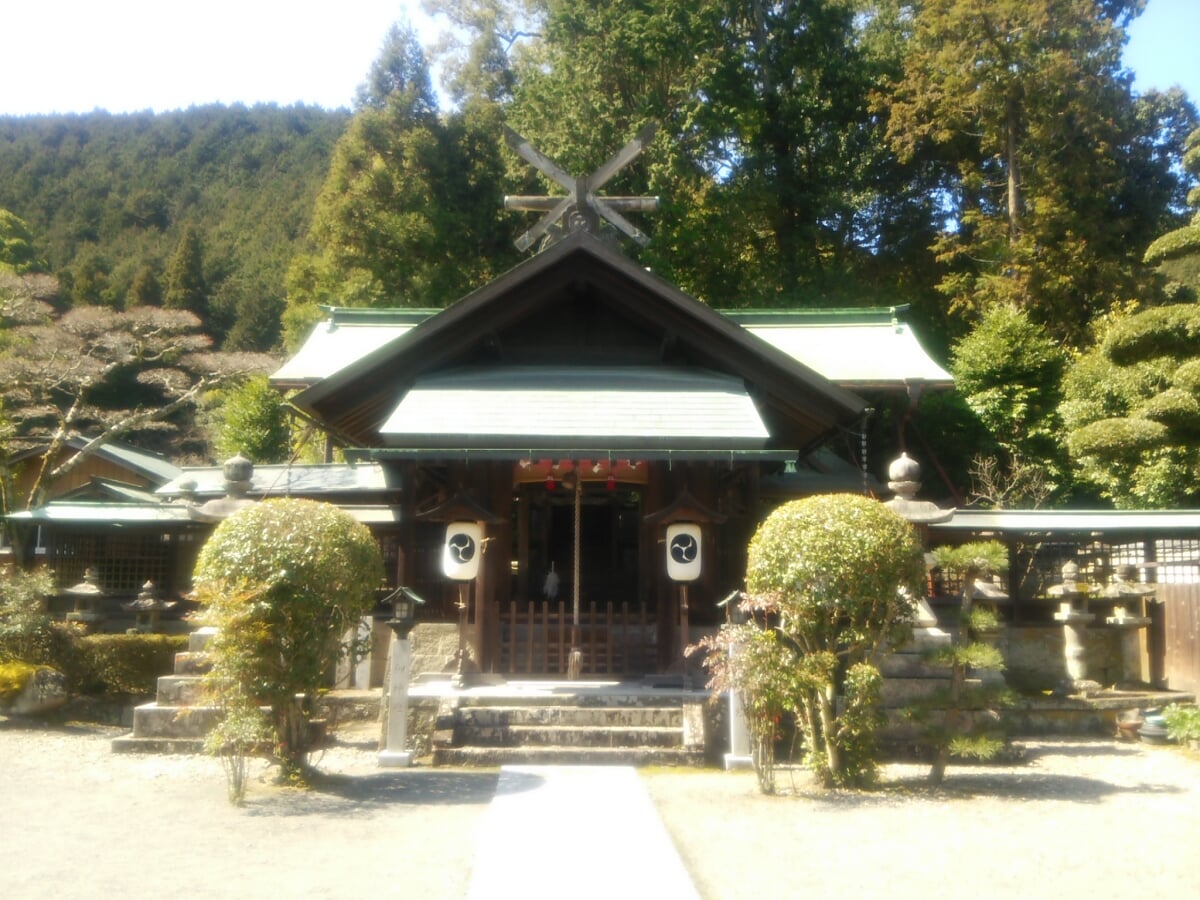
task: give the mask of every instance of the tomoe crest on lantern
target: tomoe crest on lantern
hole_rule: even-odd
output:
[[[669,524],[666,534],[667,562],[667,574],[672,580],[680,582],[694,581],[700,576],[702,559],[701,546],[701,527],[697,523],[684,523]]]
[[[443,572],[450,579],[461,581],[473,580],[478,574],[482,543],[482,526],[477,522],[452,522],[447,527],[443,555]]]

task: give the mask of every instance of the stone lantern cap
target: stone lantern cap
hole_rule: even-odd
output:
[[[903,451],[900,456],[890,464],[888,471],[888,487],[896,495],[884,504],[900,517],[913,524],[930,524],[948,521],[954,516],[954,509],[943,509],[933,502],[915,499],[921,485],[920,476],[921,472],[920,465]]]
[[[146,581],[135,600],[122,604],[123,609],[137,613],[163,612],[171,609],[177,605],[177,601],[166,601],[156,597],[156,585],[151,581]]]
[[[1154,594],[1156,589],[1154,585],[1144,584],[1137,581],[1137,568],[1132,565],[1122,565],[1117,568],[1111,583],[1100,591],[1099,596],[1106,599],[1124,599],[1148,597]]]
[[[251,461],[239,453],[225,462],[223,469],[226,496],[210,500],[199,506],[190,506],[190,515],[198,521],[217,523],[255,502],[247,496],[253,482],[254,467]]]
[[[223,470],[225,481],[225,487],[228,494],[232,496],[241,496],[247,493],[252,483],[254,467],[252,461],[238,453],[224,463]]]
[[[1079,567],[1073,560],[1068,560],[1062,567],[1061,582],[1046,589],[1047,595],[1053,597],[1086,596],[1092,593],[1092,586],[1088,583],[1079,580]]]
[[[86,570],[82,581],[68,588],[64,589],[64,593],[75,598],[75,612],[93,612],[104,595],[104,591],[99,582],[98,570],[93,566],[89,566]]]

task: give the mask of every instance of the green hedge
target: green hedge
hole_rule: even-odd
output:
[[[11,662],[48,666],[64,673],[71,693],[92,695],[117,694],[149,695],[155,693],[157,677],[173,672],[175,654],[187,650],[187,635],[139,634],[108,634],[80,635],[71,626],[47,621],[20,632],[0,630],[0,663]]]
[[[74,671],[69,673],[74,692],[88,694],[118,694],[149,695],[155,693],[157,677],[173,672],[175,654],[187,650],[188,635],[138,634],[97,634],[78,638]]]

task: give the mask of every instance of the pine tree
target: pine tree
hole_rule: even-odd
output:
[[[127,303],[128,307],[141,306],[160,306],[163,302],[163,294],[162,287],[153,268],[148,265],[143,265],[138,270],[131,285]]]
[[[208,293],[203,270],[203,253],[199,231],[190,224],[185,229],[166,271],[166,291],[163,304],[168,309],[189,311],[204,320],[208,312]]]
[[[946,691],[909,710],[915,719],[926,721],[925,740],[933,747],[934,755],[928,779],[931,784],[941,784],[951,758],[992,759],[1004,750],[1005,739],[996,709],[1010,703],[1010,692],[1001,679],[988,679],[985,674],[1001,672],[1005,667],[1002,653],[987,639],[999,629],[999,621],[994,608],[976,601],[976,582],[1007,569],[1007,549],[1000,543],[991,541],[937,549],[934,554],[939,567],[961,579],[961,604],[950,631],[951,643],[928,653],[929,663],[950,668],[950,682]]]

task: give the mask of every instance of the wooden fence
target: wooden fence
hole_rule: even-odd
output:
[[[1162,603],[1163,626],[1161,632],[1162,647],[1154,648],[1152,636],[1151,658],[1158,649],[1162,657],[1162,678],[1169,689],[1193,692],[1200,691],[1200,584],[1161,584],[1157,586]]]
[[[582,673],[590,675],[636,676],[654,671],[656,662],[656,622],[643,606],[630,609],[628,603],[598,605],[592,601],[580,611],[579,646],[582,652]],[[530,602],[526,605],[513,601],[500,615],[501,643],[500,671],[510,674],[545,675],[566,675],[571,648],[573,612],[566,602]]]

